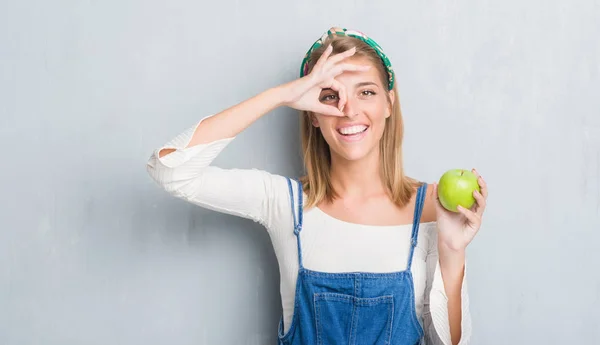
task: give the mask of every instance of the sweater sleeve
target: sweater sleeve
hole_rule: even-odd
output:
[[[452,345],[448,314],[447,298],[441,273],[439,262],[439,257],[437,247],[437,236],[433,236],[434,240],[430,241],[426,262],[427,262],[427,278],[424,299],[423,323],[425,343],[427,345]],[[458,345],[469,345],[472,332],[471,316],[469,306],[469,299],[467,283],[467,268],[465,263],[465,271],[461,291],[461,338]]]
[[[282,176],[274,175],[264,171],[255,169],[225,169],[210,165],[213,161],[234,138],[226,138],[190,147],[188,145],[195,131],[210,115],[178,135],[162,146],[153,151],[146,164],[147,171],[152,179],[163,189],[170,194],[204,208],[249,219],[261,224],[270,229],[274,199],[274,184],[281,183]],[[174,151],[162,157],[158,154],[164,149],[174,149]]]

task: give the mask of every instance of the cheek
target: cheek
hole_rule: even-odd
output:
[[[384,125],[390,112],[389,107],[388,109],[387,105],[378,104],[372,108],[371,111],[371,115],[370,119],[374,125]]]
[[[331,127],[333,126],[333,122],[331,118],[332,117],[324,116],[318,116],[318,115],[314,117],[314,119],[313,124],[319,127],[323,130],[327,130]]]
[[[371,117],[372,126],[374,131],[375,137],[375,139],[379,140],[382,136],[385,129],[386,123],[388,120],[389,122],[389,117],[385,117],[389,114],[389,109],[385,107],[380,107],[377,111],[375,116]]]

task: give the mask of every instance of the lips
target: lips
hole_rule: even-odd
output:
[[[337,129],[338,133],[339,133],[344,136],[349,136],[358,134],[364,132],[368,129],[368,126],[364,125],[354,125],[352,126],[348,126],[340,128]]]
[[[366,135],[370,127],[366,125],[360,124],[358,125],[353,125],[349,126],[341,127],[336,130],[339,135],[340,141],[349,142],[356,142],[362,140]]]

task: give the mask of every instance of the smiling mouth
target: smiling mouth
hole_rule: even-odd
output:
[[[355,125],[357,126],[346,127],[338,129],[337,128],[337,132],[343,136],[348,137],[354,136],[365,132],[369,127],[365,125]]]

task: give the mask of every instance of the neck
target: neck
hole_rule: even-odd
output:
[[[344,159],[336,155],[332,155],[331,160],[331,180],[332,186],[340,198],[365,198],[380,195],[386,191],[380,174],[379,151],[375,150],[376,151],[360,160],[350,161]]]

